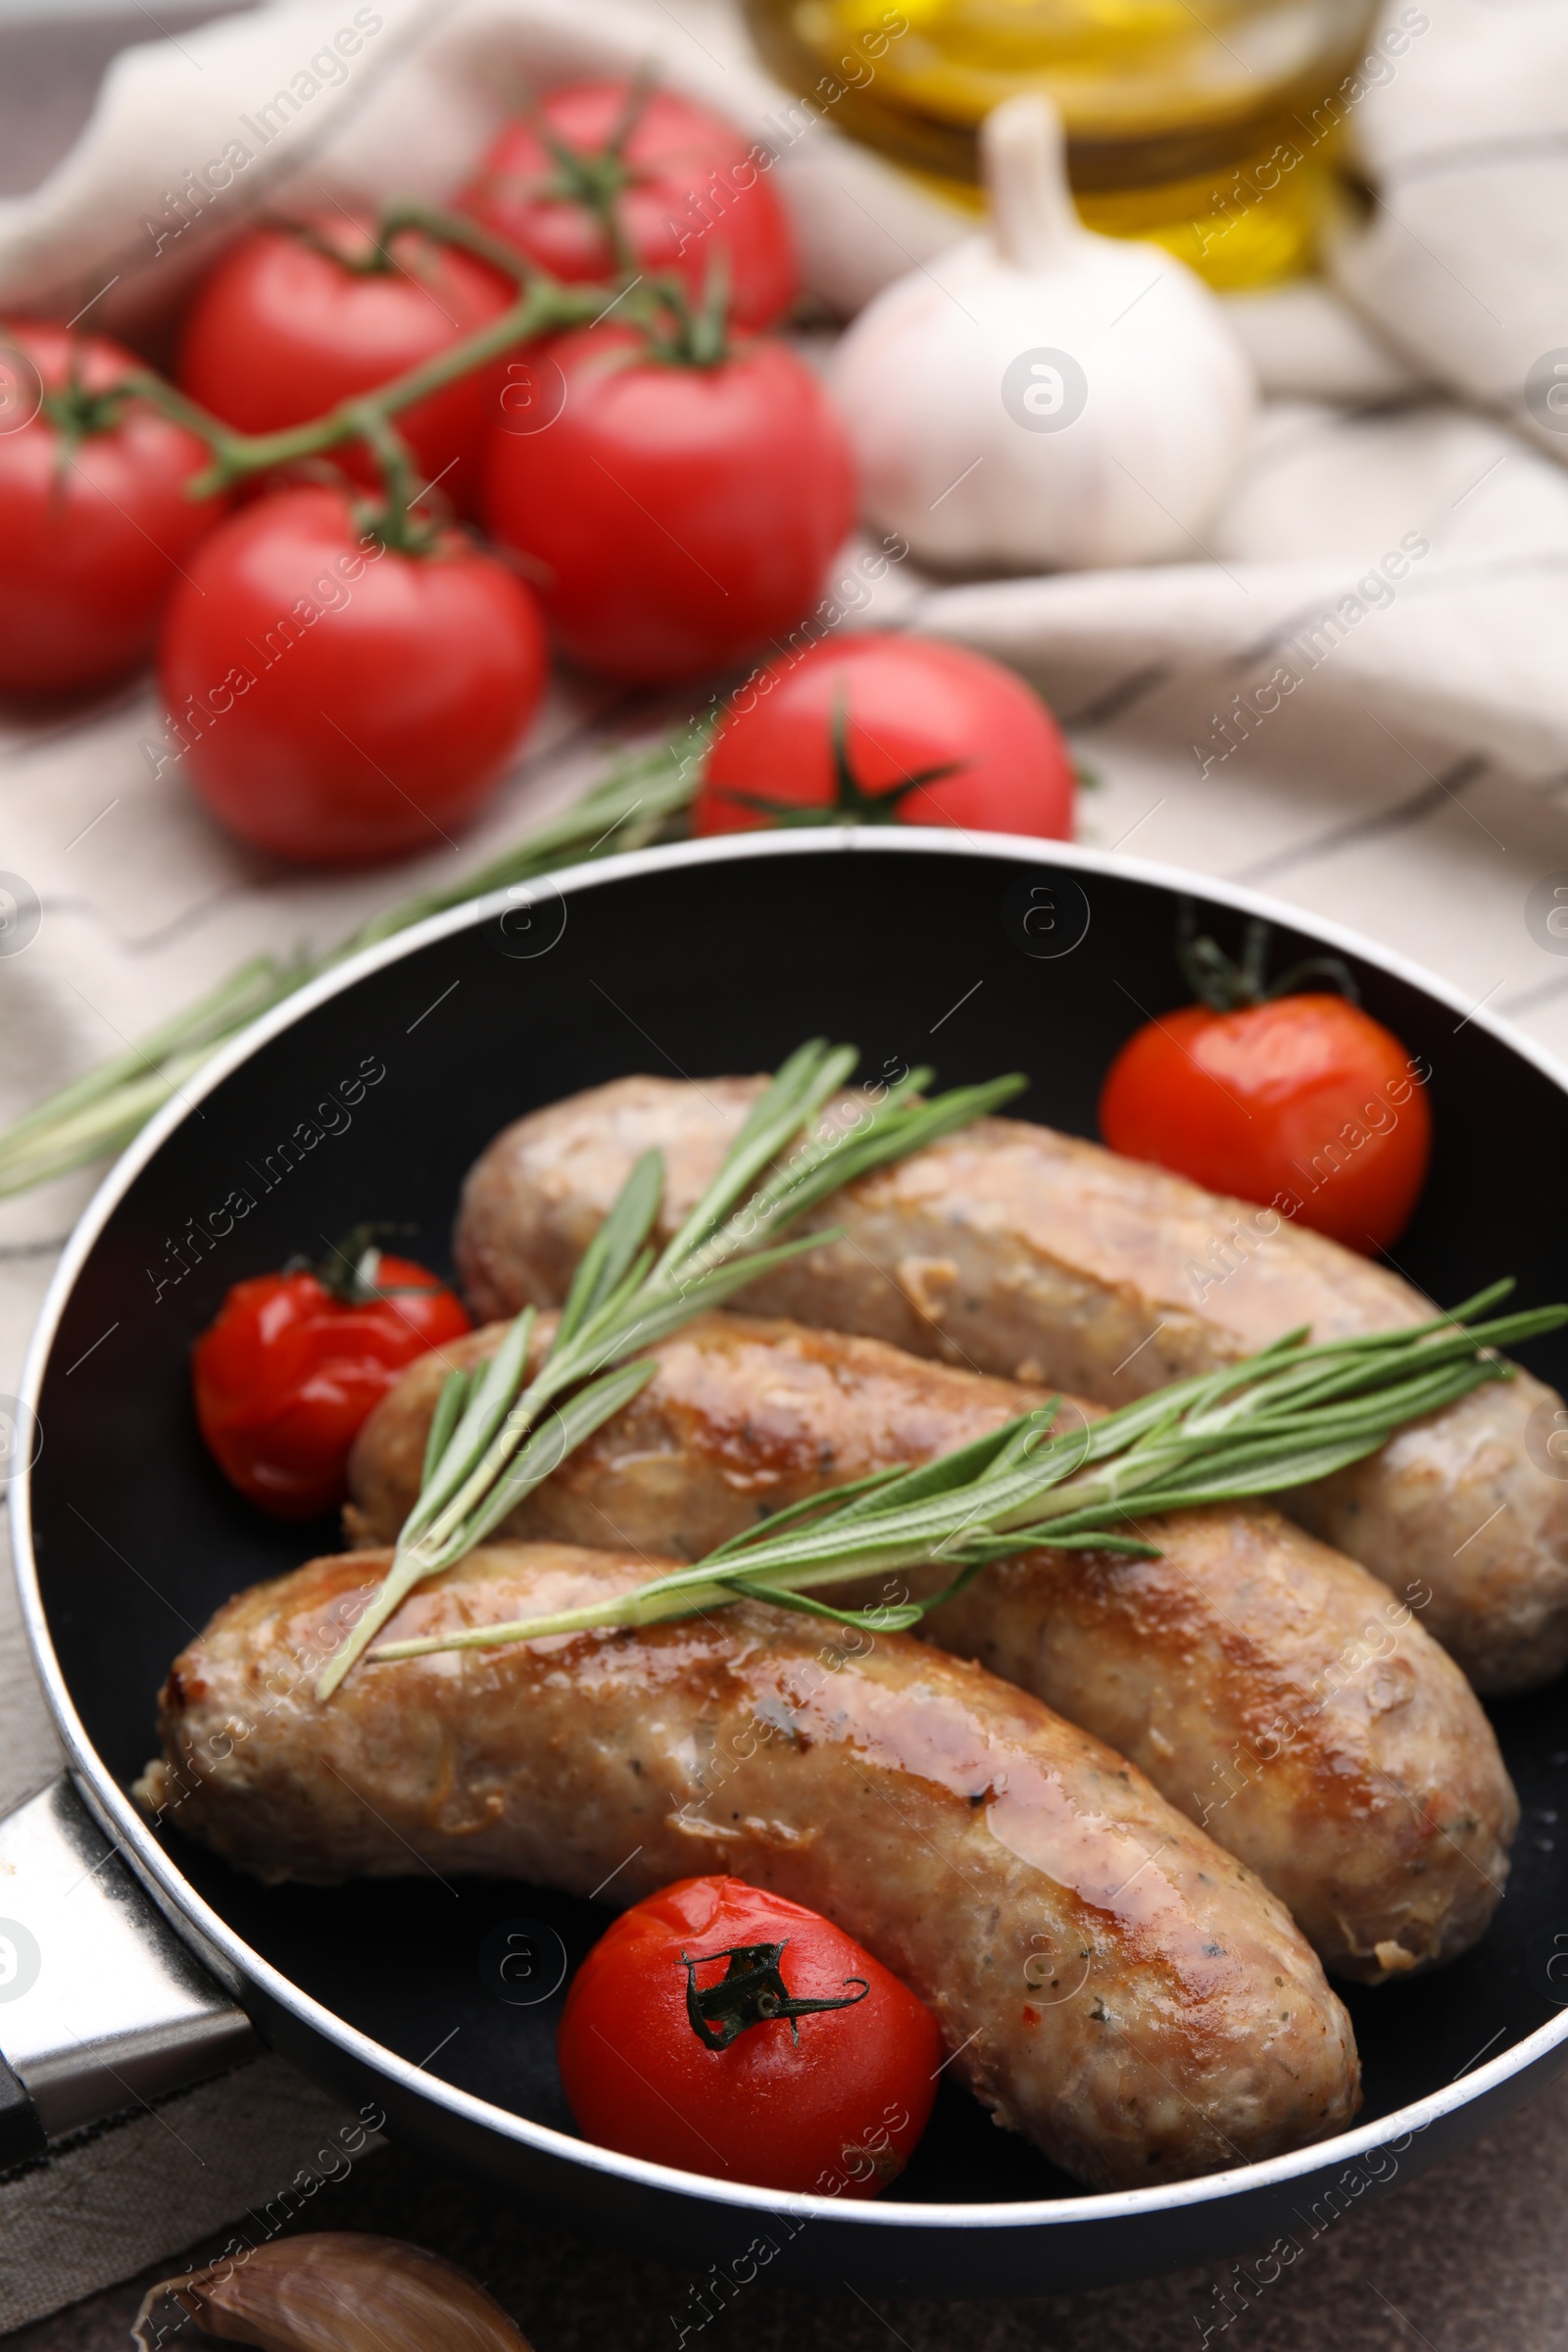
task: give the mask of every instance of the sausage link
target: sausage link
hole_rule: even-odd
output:
[[[1342,2130],[1359,2101],[1350,2023],[1281,1903],[1111,1752],[1023,1692],[906,1636],[843,1636],[824,1648],[820,1623],[751,1604],[676,1625],[360,1665],[324,1705],[314,1697],[315,1670],[388,1561],[386,1553],[321,1560],[232,1599],[174,1663],[160,1706],[163,1751],[137,1788],[143,1800],[238,1865],[272,1881],[402,1874],[422,1866],[518,1877],[587,1896],[611,1878],[622,1902],[693,1873],[729,1872],[821,1910],[859,1939],[933,2007],[957,2072],[995,2116],[1093,2185],[1149,2185],[1300,2146]],[[642,1558],[563,1546],[485,1546],[413,1595],[392,1622],[391,1639],[581,1605],[645,1581],[655,1568]]]
[[[781,1269],[744,1295],[748,1306],[1117,1404],[1175,1379],[1234,1361],[1302,1323],[1322,1339],[1412,1323],[1432,1310],[1398,1276],[1270,1211],[1209,1194],[1178,1177],[1030,1123],[991,1119],[853,1186],[821,1206],[814,1222],[844,1228],[846,1238]],[[1530,1426],[1551,1428],[1555,1394],[1522,1372],[1401,1433],[1369,1460],[1284,1499],[1292,1515],[1423,1609],[1426,1624],[1483,1691],[1535,1688],[1568,1665],[1568,1484],[1540,1469],[1529,1448]],[[639,1151],[657,1145],[667,1154],[667,1215],[678,1220],[706,1183],[763,1080],[727,1079],[693,1086],[639,1076],[589,1091],[506,1129],[469,1173],[457,1234],[460,1273],[480,1318],[560,1301],[571,1270]]]
[[[1457,1668],[1405,1608],[1362,1570],[1265,1508],[1210,1508],[1145,1523],[1158,1560],[1043,1550],[993,1567],[922,1629],[945,1647],[977,1659],[1128,1756],[1166,1797],[1264,1879],[1333,1972],[1370,1983],[1451,1959],[1481,1936],[1501,1894],[1519,1809],[1489,1721]],[[506,1523],[505,1534],[699,1558],[769,1510],[891,1464],[924,1462],[1041,1403],[1043,1393],[912,1357],[884,1344],[734,1315],[709,1315],[656,1348],[657,1376],[633,1402],[584,1444]],[[414,1364],[367,1422],[351,1458],[349,1533],[362,1541],[390,1542],[416,1498],[428,1423],[448,1362],[487,1357],[507,1327],[498,1324]]]

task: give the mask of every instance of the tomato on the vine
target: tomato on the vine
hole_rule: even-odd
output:
[[[1388,1248],[1399,1237],[1415,1208],[1431,1156],[1432,1119],[1424,1085],[1431,1072],[1390,1031],[1343,995],[1320,991],[1287,994],[1291,975],[1264,999],[1260,991],[1261,928],[1257,926],[1242,980],[1207,942],[1202,964],[1185,958],[1190,978],[1209,978],[1213,1000],[1161,1015],[1134,1034],[1112,1061],[1100,1101],[1100,1128],[1108,1147],[1130,1157],[1154,1162],[1220,1194],[1265,1204],[1364,1253]]]
[[[590,1952],[572,1982],[559,2032],[558,2058],[567,2100],[584,2134],[601,2145],[669,2166],[777,2189],[862,2198],[874,2196],[903,2170],[928,2120],[942,2059],[941,2035],[933,2014],[888,1970],[820,1914],[731,1877],[711,1876],[678,1882],[624,1912]]]
[[[192,552],[224,514],[224,500],[190,501],[186,487],[210,462],[204,441],[116,388],[144,364],[107,337],[74,335],[57,325],[28,321],[0,326],[0,688],[23,692],[56,692],[105,683],[139,664],[151,652],[161,612]]]
[[[346,399],[374,389],[456,344],[506,311],[515,298],[515,287],[484,262],[415,229],[400,230],[383,249],[368,222],[333,216],[250,232],[221,257],[197,292],[183,329],[176,371],[180,388],[225,422],[247,433],[266,433],[316,419]],[[494,368],[479,368],[398,415],[394,423],[413,453],[420,485],[437,482],[458,505],[471,510],[477,483],[477,458],[496,382]],[[379,478],[365,448],[351,442],[331,454],[350,478],[374,484]]]
[[[796,623],[817,596],[827,567],[854,520],[854,475],[845,431],[813,373],[782,343],[743,343],[706,365],[659,355],[636,330],[612,325],[569,333],[548,348],[565,388],[564,406],[546,430],[493,432],[483,506],[491,536],[525,560],[558,645],[576,662],[629,682],[661,683],[700,676],[744,657]]]
[[[295,1520],[316,1516],[343,1498],[347,1458],[361,1425],[410,1362],[470,1330],[469,1318],[452,1291],[423,1266],[376,1249],[371,1226],[351,1233],[324,1265],[292,1264],[280,1272],[247,1279],[229,1289],[219,1316],[196,1343],[192,1357],[195,1405],[202,1436],[225,1476],[242,1494],[274,1516]]]
[[[733,698],[713,737],[692,827],[701,836],[773,825],[896,822],[1069,838],[1073,821],[1074,772],[1069,752],[1050,712],[1018,675],[985,657],[945,641],[868,630],[835,636],[760,669]]]
[[[509,123],[497,137],[458,206],[562,280],[612,279],[625,267],[649,274],[673,270],[698,298],[716,269],[727,280],[732,315],[742,328],[757,329],[776,320],[800,292],[799,269],[789,220],[754,147],[731,123],[666,90],[646,91],[622,79],[558,88],[531,115]]]
[[[544,634],[531,592],[505,567],[457,532],[434,531],[413,552],[384,544],[346,490],[317,484],[282,491],[236,514],[204,545],[167,613],[159,668],[180,767],[216,816],[242,838],[291,860],[336,864],[372,861],[433,847],[469,816],[496,784],[536,710],[549,671]]]

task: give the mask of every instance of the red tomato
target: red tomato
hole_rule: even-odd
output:
[[[712,744],[693,816],[693,831],[702,836],[781,823],[903,822],[1069,839],[1073,820],[1074,772],[1066,746],[1048,710],[1015,673],[980,655],[942,641],[869,630],[824,640],[798,657],[785,656],[752,678],[733,700]]]
[[[353,267],[375,253],[371,226],[336,216],[308,222],[307,235],[288,227],[263,228],[243,238],[220,260],[196,295],[182,334],[176,376],[183,390],[215,415],[247,433],[261,433],[314,420],[349,397],[373,389],[455,344],[507,310],[516,289],[484,263],[414,230],[393,239],[390,266]],[[437,392],[392,420],[413,451],[419,485],[437,482],[456,503],[470,508],[477,489],[477,462],[495,371],[484,368]],[[379,478],[364,446],[349,443],[329,454],[352,478],[375,485]]]
[[[1422,1189],[1430,1154],[1432,1122],[1420,1065],[1388,1030],[1337,994],[1288,995],[1239,1011],[1215,1012],[1200,1004],[1163,1015],[1136,1033],[1114,1058],[1099,1103],[1102,1134],[1113,1151],[1168,1168],[1219,1193],[1269,1204],[1364,1253],[1392,1246],[1406,1225]]]
[[[348,492],[326,485],[281,492],[235,514],[202,549],[166,618],[159,674],[188,781],[217,816],[240,837],[289,859],[335,864],[370,861],[437,846],[491,791],[533,715],[548,674],[544,635],[530,591],[458,533],[440,533],[428,554],[397,553],[361,527]]]
[[[902,1983],[839,1929],[811,1910],[730,1877],[682,1880],[626,1911],[588,1954],[570,1987],[557,2040],[562,2080],[574,2116],[587,2138],[612,2149],[685,2170],[782,2190],[868,2199],[902,2172],[928,2120],[943,2050],[935,2018]],[[792,2019],[776,2010],[780,1981],[791,1998],[844,2003]],[[688,1977],[710,2039],[734,2033],[726,2048],[709,2047],[692,2020]]]
[[[471,1328],[462,1304],[434,1274],[410,1260],[377,1250],[362,1227],[323,1269],[295,1268],[243,1281],[230,1289],[219,1315],[192,1351],[195,1405],[202,1436],[227,1478],[246,1496],[279,1519],[305,1519],[325,1511],[344,1498],[347,1458],[362,1423],[412,1361]]]
[[[555,91],[529,118],[511,122],[498,136],[459,206],[556,277],[568,281],[613,279],[623,266],[604,222],[605,204],[616,205],[627,256],[646,273],[674,270],[697,298],[716,266],[725,271],[734,320],[748,330],[771,324],[799,294],[800,274],[789,219],[748,139],[729,122],[666,91],[652,91],[638,102],[628,81],[576,85]]]
[[[632,330],[610,327],[568,334],[551,348],[565,384],[564,406],[549,429],[523,435],[499,428],[491,438],[484,510],[492,537],[527,560],[556,641],[573,660],[622,680],[657,684],[698,676],[736,661],[796,622],[819,593],[826,568],[853,522],[854,477],[844,430],[813,374],[781,344],[743,345],[711,368],[656,362]]]
[[[47,693],[98,684],[134,667],[151,653],[160,614],[193,549],[222,515],[222,500],[189,501],[185,486],[209,462],[205,443],[140,402],[107,402],[100,398],[144,364],[119,345],[101,337],[74,337],[59,326],[30,322],[0,328],[0,688]]]

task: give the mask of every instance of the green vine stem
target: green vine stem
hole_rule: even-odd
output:
[[[471,254],[514,279],[523,291],[537,282],[552,285],[559,284],[505,240],[476,220],[415,198],[393,199],[382,212],[377,228],[377,246],[385,253],[400,234],[415,231]],[[597,291],[601,304],[609,297],[609,289]]]
[[[413,455],[406,441],[389,419],[371,409],[366,416],[363,436],[374,459],[382,480],[383,501],[367,512],[363,519],[387,549],[411,556],[420,555],[432,547],[439,533],[434,517],[419,514],[415,509],[420,486],[416,485]]]
[[[264,434],[246,435],[232,429],[149,369],[128,375],[123,388],[203,438],[213,453],[213,464],[189,482],[186,493],[196,500],[228,490],[249,477],[326,453],[356,439],[369,445],[384,467],[388,429],[397,416],[502,355],[546,333],[590,321],[613,300],[613,290],[597,284],[565,285],[535,270],[477,230],[487,249],[484,258],[507,267],[519,283],[518,300],[485,325],[377,389],[343,402],[318,419]],[[416,226],[469,250],[478,250],[466,223],[433,208],[405,206],[389,217],[398,226]],[[395,232],[382,223],[381,240]]]
[[[517,301],[485,325],[375,390],[353,397],[309,422],[254,436],[237,432],[151,370],[136,369],[118,390],[147,403],[208,443],[213,462],[186,486],[193,500],[220,494],[248,479],[359,441],[370,447],[387,480],[393,545],[412,545],[403,531],[408,503],[399,508],[406,473],[393,449],[393,421],[399,415],[489,363],[542,336],[591,322],[626,299],[655,359],[704,368],[718,365],[727,355],[727,287],[721,272],[714,272],[703,303],[694,310],[678,281],[661,276],[610,286],[598,282],[565,284],[537,270],[482,226],[433,206],[408,201],[391,206],[378,223],[377,242],[383,251],[397,234],[415,229],[462,249],[508,272],[518,283]]]

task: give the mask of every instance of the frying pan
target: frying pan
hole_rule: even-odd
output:
[[[809,1034],[855,1041],[866,1069],[931,1059],[948,1085],[1023,1068],[1023,1114],[1092,1135],[1099,1079],[1127,1034],[1185,997],[1171,951],[1180,897],[1233,949],[1248,914],[1274,922],[1277,965],[1328,949],[1348,958],[1369,1009],[1432,1064],[1437,1159],[1399,1265],[1435,1298],[1453,1300],[1511,1271],[1527,1303],[1568,1295],[1568,1250],[1555,1190],[1568,1151],[1565,1080],[1541,1053],[1400,958],[1248,892],[1080,849],[902,829],[756,835],[603,860],[425,923],[308,987],[230,1047],[167,1108],[108,1177],[64,1255],[25,1370],[11,1497],[17,1567],[33,1656],[69,1755],[70,1775],[0,1828],[0,2159],[229,2063],[258,2036],[432,2161],[554,2212],[568,2229],[718,2273],[961,2296],[1078,2288],[1272,2244],[1275,2272],[1340,2216],[1487,2129],[1568,2064],[1568,1901],[1550,1825],[1568,1809],[1568,1738],[1553,1690],[1493,1710],[1525,1807],[1513,1880],[1491,1934],[1454,1967],[1398,1986],[1348,1992],[1365,2064],[1366,2103],[1355,2129],[1321,2146],[1171,2187],[1087,2194],[948,2086],[907,2174],[874,2203],[783,2197],[610,2154],[575,2136],[553,2063],[563,1979],[609,1920],[607,1904],[430,1871],[334,1889],[263,1888],[136,1812],[126,1788],[151,1752],[154,1696],[173,1652],[230,1592],[335,1545],[333,1530],[270,1524],[229,1491],[198,1443],[188,1400],[188,1348],[232,1283],[375,1216],[416,1229],[416,1254],[442,1265],[462,1175],[505,1121],[627,1071],[701,1075],[771,1067]],[[1568,1348],[1560,1338],[1531,1351],[1532,1368],[1563,1386]]]

